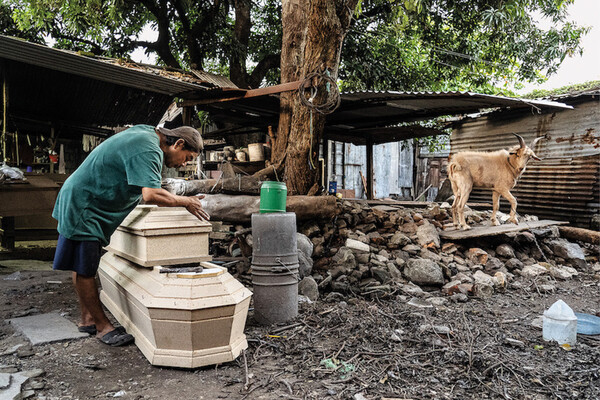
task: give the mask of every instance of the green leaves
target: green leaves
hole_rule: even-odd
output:
[[[565,57],[581,53],[580,40],[588,30],[568,21],[567,10],[574,0],[363,0],[358,2],[351,27],[344,41],[339,77],[343,89],[404,90],[478,90],[486,92],[506,91],[523,81],[540,81],[556,70]],[[113,57],[125,57],[140,44],[159,55],[163,62],[184,67],[192,66],[222,74],[228,74],[231,60],[240,58],[249,74],[264,59],[281,51],[281,0],[252,0],[250,9],[251,31],[247,47],[235,40],[236,1],[192,0],[139,1],[108,0],[6,0],[0,9],[0,21],[9,33],[40,41],[43,36],[55,37],[57,47],[86,51]],[[139,35],[146,24],[161,30],[161,43],[138,43]],[[279,83],[279,68],[271,66],[265,74],[264,83]],[[534,15],[550,17],[552,28],[541,30],[534,21]]]
[[[566,8],[573,0],[496,0],[476,1],[436,0],[363,0],[362,13],[355,22],[345,41],[340,74],[345,88],[365,89],[430,90],[480,90],[486,92],[506,91],[523,81],[539,81],[555,71],[566,56],[581,52],[580,41],[586,30],[566,20]],[[539,29],[534,20],[534,15],[550,15],[555,25],[549,30]]]

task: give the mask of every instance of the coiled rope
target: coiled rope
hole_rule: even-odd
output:
[[[323,73],[317,72],[309,74],[299,85],[298,92],[301,103],[310,110],[310,120],[309,124],[310,128],[310,145],[308,157],[309,166],[312,171],[316,168],[314,164],[312,155],[313,141],[313,112],[315,111],[323,115],[329,114],[333,112],[339,107],[341,100],[339,89],[336,82],[331,76],[329,69],[326,69]],[[320,104],[316,104],[315,100],[320,91],[326,93],[324,100]]]
[[[315,111],[325,115],[332,113],[339,107],[341,100],[339,89],[328,68],[324,73],[317,72],[309,74],[299,85],[298,91],[301,103],[312,111]],[[326,91],[326,96],[324,100],[321,104],[316,104],[315,99],[320,92]]]

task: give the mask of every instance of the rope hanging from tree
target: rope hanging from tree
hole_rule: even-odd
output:
[[[315,111],[323,115],[330,114],[339,107],[341,100],[339,89],[335,81],[331,76],[329,69],[325,69],[322,73],[316,72],[308,75],[300,84],[298,90],[300,100],[303,105],[309,109],[310,113],[310,120],[309,124],[310,130],[310,144],[308,158],[308,162],[310,170],[317,169],[314,164],[312,155],[313,141],[313,114]],[[316,104],[315,99],[320,92],[326,94],[321,104]]]
[[[317,72],[309,74],[299,85],[298,91],[301,103],[312,111],[316,111],[324,115],[330,114],[339,107],[341,100],[339,89],[335,81],[331,76],[329,69],[326,69],[324,73]],[[320,105],[315,102],[317,95],[324,92],[326,94]]]

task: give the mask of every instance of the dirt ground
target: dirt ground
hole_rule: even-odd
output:
[[[45,373],[34,380],[36,399],[87,399],[104,398],[145,399],[383,399],[600,399],[600,338],[579,336],[577,345],[568,352],[554,343],[543,342],[541,329],[532,323],[556,300],[563,299],[577,312],[600,313],[600,284],[589,271],[567,281],[557,281],[554,293],[541,293],[534,280],[517,277],[504,293],[496,293],[490,299],[453,303],[446,298],[423,301],[396,291],[384,298],[368,298],[328,294],[313,304],[301,303],[299,316],[285,326],[261,327],[254,323],[250,312],[245,332],[249,343],[248,350],[234,362],[193,370],[152,367],[136,347],[110,348],[94,338],[22,348],[15,353],[0,356],[0,371],[42,369]],[[51,271],[39,262],[31,261],[32,268],[23,262],[20,280],[2,280],[12,269],[0,268],[0,355],[24,341],[5,320],[14,317],[57,311],[73,322],[77,322],[78,311],[69,273]],[[442,296],[437,288],[432,293],[434,297]]]

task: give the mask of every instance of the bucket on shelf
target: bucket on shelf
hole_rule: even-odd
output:
[[[296,223],[296,217],[295,213],[252,214],[253,250],[253,256],[251,265],[254,303],[254,317],[259,324],[273,324],[287,321],[297,316],[298,312],[298,296],[299,266],[297,250]]]
[[[261,143],[253,143],[248,145],[249,161],[263,161],[265,160],[264,149],[264,145]]]
[[[287,187],[284,182],[266,181],[261,184],[260,199],[260,213],[281,213],[286,212]]]

